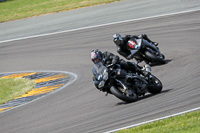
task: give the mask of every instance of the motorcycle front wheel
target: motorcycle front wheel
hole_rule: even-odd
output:
[[[125,90],[121,87],[116,87],[112,86],[110,89],[111,93],[121,100],[127,102],[128,103],[135,102],[136,101],[138,97],[135,92],[130,89],[129,90]]]

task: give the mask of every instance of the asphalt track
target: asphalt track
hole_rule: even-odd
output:
[[[199,89],[200,85],[200,74],[199,63],[200,57],[199,53],[200,17],[200,10],[192,12],[174,15],[128,22],[68,32],[52,35],[2,43],[0,47],[1,72],[17,71],[40,70],[70,71],[77,74],[78,78],[74,83],[63,89],[53,94],[31,103],[0,114],[0,129],[6,133],[31,133],[46,132],[50,133],[77,132],[85,133],[94,132],[103,132],[146,121],[176,113],[195,108],[200,107],[200,93]],[[103,51],[107,50],[116,53],[116,50],[112,41],[112,35],[118,31],[122,34],[145,33],[153,40],[158,41],[160,49],[168,61],[168,63],[164,65],[152,67],[152,73],[158,77],[162,82],[164,87],[162,93],[157,95],[148,95],[134,103],[127,104],[110,95],[106,97],[104,93],[98,92],[93,85],[91,69],[92,63],[90,60],[90,51],[97,48]]]

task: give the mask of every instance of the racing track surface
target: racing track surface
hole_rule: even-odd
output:
[[[0,129],[6,133],[37,133],[41,132],[50,133],[61,133],[65,132],[82,133],[92,133],[103,132],[157,118],[183,111],[195,108],[200,106],[200,93],[199,89],[200,85],[200,73],[199,64],[200,56],[199,51],[200,47],[199,43],[200,29],[200,11],[143,20],[123,23],[70,32],[65,33],[9,42],[5,43],[1,43],[0,48],[1,71],[49,70],[59,70],[72,72],[78,74],[78,79],[71,85],[53,94],[36,101],[0,114]],[[105,93],[98,92],[93,85],[92,79],[90,55],[91,50],[98,48],[103,51],[107,50],[116,54],[116,50],[112,40],[112,36],[115,32],[119,32],[123,34],[144,33],[148,34],[151,39],[159,42],[159,46],[161,51],[166,57],[169,62],[165,65],[157,66],[152,67],[152,73],[158,77],[163,82],[164,88],[161,94],[155,95],[148,95],[134,103],[127,104],[110,95],[105,98]],[[133,31],[133,26],[135,30]]]

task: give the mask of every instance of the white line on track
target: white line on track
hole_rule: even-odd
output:
[[[92,26],[85,27],[74,29],[62,31],[50,33],[37,35],[25,37],[13,39],[1,41],[0,42],[1,43],[9,42],[14,41],[27,39],[39,37],[51,35],[53,35],[57,34],[70,32],[75,31],[87,29],[99,27],[111,25],[116,24],[124,23],[129,22],[142,20],[154,18],[158,18],[161,17],[174,15],[186,13],[197,11],[200,11],[200,9],[195,9],[197,10],[190,10],[184,11],[173,13],[159,15],[147,17],[135,19],[126,20],[122,21],[115,22],[104,24]]]
[[[121,130],[130,128],[138,126],[152,122],[154,122],[160,120],[166,119],[172,117],[184,114],[185,113],[191,112],[194,111],[200,110],[200,107],[199,107],[197,108],[196,108],[189,110],[181,112],[167,116],[155,119],[143,122],[136,124],[121,128],[106,132],[104,133],[109,133],[116,132]]]

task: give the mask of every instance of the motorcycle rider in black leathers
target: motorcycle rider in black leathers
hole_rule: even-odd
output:
[[[112,54],[114,53],[107,52],[107,51],[102,53],[100,50],[96,49],[97,50],[93,50],[91,53],[91,59],[95,65],[97,63],[100,61],[106,66],[110,64],[120,64],[121,67],[128,72],[130,71],[134,73],[138,72],[139,73],[145,76],[148,76],[149,72],[141,70],[138,65],[137,65],[133,62],[127,62],[122,59],[119,58],[119,56]]]
[[[159,48],[155,47],[159,44],[156,42],[154,42],[149,39],[146,34],[136,35],[126,35],[123,37],[119,34],[117,33],[113,35],[113,42],[116,44],[117,48],[117,52],[124,57],[129,60],[132,59],[131,53],[127,48],[127,42],[132,38],[140,39],[144,39],[146,41],[143,41],[144,45],[151,48],[152,49],[159,52],[158,53],[158,54],[161,58],[161,54],[159,50],[156,50]]]

